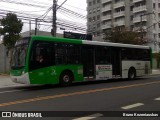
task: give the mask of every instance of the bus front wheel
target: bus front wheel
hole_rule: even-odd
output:
[[[136,70],[134,68],[130,68],[128,74],[128,79],[130,80],[134,80],[136,77]]]
[[[67,86],[71,85],[73,80],[73,76],[71,72],[67,71],[64,71],[60,76],[60,85],[63,86]]]

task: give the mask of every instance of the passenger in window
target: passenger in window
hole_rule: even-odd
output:
[[[40,63],[44,62],[44,59],[42,55],[40,55],[36,57],[36,61]]]

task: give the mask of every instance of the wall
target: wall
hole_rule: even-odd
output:
[[[0,44],[0,71],[1,73],[5,73],[9,71],[10,69],[9,61],[9,57],[7,57],[6,52],[7,51],[4,45],[2,44]]]

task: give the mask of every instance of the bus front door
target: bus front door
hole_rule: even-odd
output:
[[[92,46],[84,46],[82,51],[82,55],[83,67],[83,72],[84,78],[89,79],[93,79],[95,75],[94,74],[94,50]]]
[[[113,76],[118,77],[122,76],[121,75],[121,52],[120,48],[112,48],[111,53],[111,59],[113,74]]]

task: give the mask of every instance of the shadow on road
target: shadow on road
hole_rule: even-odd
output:
[[[112,83],[116,83],[120,82],[118,83],[126,82],[130,82],[143,80],[146,78],[139,78],[134,80],[122,79],[116,79],[102,80],[92,81],[78,82],[72,83],[72,85],[66,87],[80,86],[93,85],[97,84]],[[33,85],[21,86],[15,87],[13,88],[17,90],[30,91],[42,90],[49,89],[64,88],[67,88],[63,86],[62,86],[58,84],[59,85],[48,84],[46,85]]]

